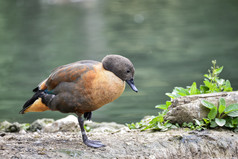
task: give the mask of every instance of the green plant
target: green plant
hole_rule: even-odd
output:
[[[21,124],[20,128],[26,130],[28,130],[30,128],[31,124],[29,123],[23,123],[25,124]]]
[[[198,131],[206,129],[206,123],[205,125],[204,121],[200,121],[196,119],[194,119],[195,123],[191,122],[187,123],[185,121],[182,125],[183,128],[186,128],[187,127],[191,129],[192,130],[200,130]]]
[[[223,66],[221,67],[216,66],[216,60],[214,60],[212,61],[213,67],[212,65],[211,70],[208,70],[209,74],[206,74],[204,75],[205,79],[203,82],[205,85],[200,86],[201,92],[202,93],[209,93],[218,92],[227,91],[231,91],[233,90],[231,86],[231,84],[229,80],[220,79],[218,76],[222,71],[223,70]]]
[[[139,122],[129,124],[125,124],[127,125],[129,129],[139,129],[143,128],[145,124],[143,124],[143,120],[145,119],[143,119]]]
[[[168,122],[170,121],[165,121],[164,117],[167,113],[168,112],[168,108],[171,104],[173,99],[175,99],[181,96],[185,96],[192,95],[209,93],[226,91],[228,91],[226,92],[234,90],[232,89],[230,81],[219,78],[220,73],[223,71],[223,66],[221,67],[216,66],[216,60],[213,60],[212,63],[211,69],[208,70],[208,74],[204,74],[205,79],[204,77],[203,85],[198,86],[196,82],[193,82],[191,86],[187,86],[186,88],[180,87],[175,87],[172,92],[173,93],[166,93],[166,95],[170,97],[170,101],[166,101],[166,103],[164,104],[159,105],[155,106],[155,108],[162,109],[162,112],[160,111],[157,116],[153,116],[148,119],[144,119],[139,122],[128,124],[126,125],[131,129],[140,129],[145,130],[149,129],[156,130],[165,131],[172,128],[179,127],[178,123],[174,125],[170,123]],[[195,120],[195,124],[191,123],[185,123],[181,126],[183,127],[187,127],[194,130],[200,130],[205,129],[209,124],[211,128],[212,126],[216,126],[216,122],[206,117],[203,121],[199,121]],[[226,125],[234,126],[236,122],[236,120],[227,118]],[[220,118],[224,117],[224,112],[223,115],[219,114],[217,119],[216,120],[221,126],[224,121]],[[216,111],[214,107],[209,115],[210,118]],[[221,106],[220,111],[221,112],[224,107],[225,106]],[[230,121],[227,120],[229,119]]]
[[[86,124],[85,123],[84,128],[86,132],[90,132],[91,131],[91,127],[90,127]]]
[[[165,121],[164,119],[164,115],[168,112],[167,111],[163,111],[163,112],[158,113],[158,116],[152,116],[148,118],[144,119],[143,119],[139,122],[129,124],[125,124],[131,129],[141,129],[143,131],[150,129],[152,130],[165,131],[171,129],[179,127],[177,126],[179,125],[174,125],[170,123],[169,124],[169,120]]]
[[[170,123],[169,124],[169,120],[165,121],[164,117],[167,113],[168,112],[168,108],[171,104],[170,100],[169,102],[168,100],[165,105],[157,105],[156,108],[164,110],[163,111],[158,113],[158,116],[153,116],[149,118],[145,119],[143,119],[139,122],[128,124],[126,125],[131,129],[141,129],[143,131],[149,129],[154,130],[165,131],[169,129],[177,128],[178,126],[179,125],[174,125]]]
[[[224,91],[228,92],[233,90],[233,89],[229,80],[225,80],[218,77],[221,72],[222,72],[223,68],[223,66],[221,67],[216,66],[216,60],[213,60],[212,62],[213,66],[208,70],[208,74],[204,74],[204,78],[205,76],[203,83],[205,85],[200,85],[198,90],[196,82],[192,82],[194,83],[190,86],[185,87],[187,88],[179,87],[175,87],[172,92],[173,93],[166,93],[166,95],[173,99],[177,98],[181,96],[186,96],[191,95],[202,94],[218,92],[222,92]]]
[[[146,127],[141,130],[153,129],[151,130],[156,130],[165,131],[172,128],[176,128],[173,124],[169,123],[169,120],[165,121],[164,118],[164,117],[166,114],[168,110],[164,110],[163,112],[157,114],[159,115],[155,117],[150,120],[148,125],[144,126]]]
[[[221,126],[219,127],[225,126],[231,128],[237,128],[238,122],[238,104],[231,104],[227,106],[225,100],[222,98],[220,98],[219,101],[219,105],[217,108],[213,103],[207,102],[209,101],[203,100],[201,101],[202,105],[209,109],[211,109],[210,110],[207,117],[209,118],[205,118],[204,121],[209,125],[210,123],[210,127],[214,127]]]

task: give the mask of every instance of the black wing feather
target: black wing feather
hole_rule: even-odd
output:
[[[35,102],[38,98],[42,97],[43,93],[43,90],[40,90],[38,88],[38,87],[33,90],[35,92],[36,91],[36,92],[23,106],[23,109],[18,113],[23,114],[24,114],[24,111]],[[36,90],[37,89],[38,89],[37,91]]]

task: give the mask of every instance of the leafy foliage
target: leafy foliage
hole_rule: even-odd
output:
[[[229,80],[225,80],[218,77],[218,75],[222,72],[223,68],[223,66],[221,67],[216,66],[216,60],[214,60],[212,61],[213,67],[212,65],[211,70],[208,70],[208,74],[204,74],[204,78],[205,76],[203,83],[205,85],[200,85],[198,90],[196,82],[192,82],[194,83],[190,86],[187,86],[187,88],[180,87],[176,87],[174,88],[172,93],[166,93],[166,95],[170,97],[172,99],[179,98],[177,97],[191,95],[202,94],[218,92],[222,92],[224,91],[228,92],[233,90],[231,86],[231,84]]]
[[[208,118],[202,120],[206,121],[207,125],[209,125],[213,128],[218,126],[222,127],[225,126],[229,128],[234,128],[238,129],[238,104],[231,104],[227,106],[225,100],[222,98],[220,98],[219,101],[218,111],[217,108],[214,104],[204,100],[201,101],[202,105],[211,110],[210,111],[208,114]]]
[[[207,101],[203,101],[203,105],[209,109],[208,118],[204,118],[202,122],[195,119],[195,123],[191,122],[182,124],[182,127],[186,127],[195,130],[200,130],[204,129],[209,126],[211,127],[224,126],[231,128],[236,128],[238,132],[237,124],[238,126],[238,104],[230,105],[227,108],[225,105],[225,101],[222,97],[219,102],[219,108],[216,107],[211,103]],[[216,66],[216,60],[213,60],[211,69],[208,70],[208,74],[204,74],[204,79],[203,84],[198,87],[197,83],[193,82],[191,86],[187,86],[186,88],[180,87],[175,87],[171,93],[166,93],[171,99],[172,100],[182,96],[211,93],[217,92],[221,92],[225,91],[228,92],[233,90],[233,89],[229,80],[222,79],[218,77],[223,70],[223,66],[221,67]],[[138,129],[145,130],[150,129],[152,130],[167,131],[165,130],[181,127],[177,124],[174,125],[168,122],[170,121],[165,121],[164,116],[167,114],[169,106],[171,105],[171,101],[166,101],[166,103],[154,107],[163,110],[158,113],[158,116],[153,116],[147,119],[143,119],[139,122],[128,124],[126,125],[131,129]]]
[[[198,131],[206,129],[206,123],[203,121],[199,121],[196,119],[194,119],[195,123],[191,122],[187,123],[185,121],[182,125],[182,127],[186,128],[186,127],[191,129],[192,130],[200,130]]]
[[[177,128],[178,126],[179,125],[174,125],[170,123],[169,124],[169,120],[165,121],[164,118],[164,117],[166,114],[168,110],[169,109],[165,109],[163,112],[159,112],[158,114],[159,115],[155,117],[153,116],[149,118],[143,119],[139,122],[135,123],[127,124],[127,126],[131,129],[141,129],[143,131],[148,129],[161,131],[166,131],[170,129]]]
[[[90,127],[86,124],[85,123],[84,128],[86,132],[90,132],[91,131],[91,127]]]

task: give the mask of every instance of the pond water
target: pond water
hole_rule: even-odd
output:
[[[219,66],[225,66],[221,77],[230,80],[234,89],[238,89],[238,75],[237,71],[238,65],[238,0],[212,0],[208,1],[186,0],[181,1],[169,0],[86,0],[36,0],[32,1],[22,0],[1,0],[0,7],[0,121],[6,120],[11,121],[30,122],[43,117],[58,119],[67,115],[58,112],[28,113],[24,115],[18,114],[26,100],[32,96],[31,90],[35,87],[50,74],[51,70],[58,66],[80,60],[89,59],[100,61],[106,54],[119,54],[127,57],[133,62],[136,69],[135,80],[139,93],[134,93],[128,86],[122,96],[115,101],[94,112],[93,121],[115,121],[121,123],[128,123],[138,121],[146,115],[156,115],[158,111],[154,106],[163,103],[169,99],[164,93],[172,91],[173,87],[191,85],[194,80],[200,85],[204,75],[211,66],[211,60],[216,59]]]

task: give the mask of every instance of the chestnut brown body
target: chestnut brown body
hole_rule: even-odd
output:
[[[92,141],[87,138],[83,125],[83,120],[81,117],[83,113],[86,119],[91,119],[92,111],[96,110],[104,105],[113,101],[119,97],[123,92],[125,88],[125,82],[127,82],[132,89],[137,93],[137,89],[134,84],[134,67],[130,60],[122,56],[118,55],[108,55],[100,62],[89,60],[80,61],[65,65],[59,67],[52,71],[49,77],[39,84],[39,86],[33,90],[35,93],[24,105],[22,110],[19,112],[23,114],[27,112],[42,112],[48,110],[59,111],[65,113],[73,113],[77,114],[83,138],[84,143],[89,146],[94,147],[100,147],[104,145],[96,141]]]

